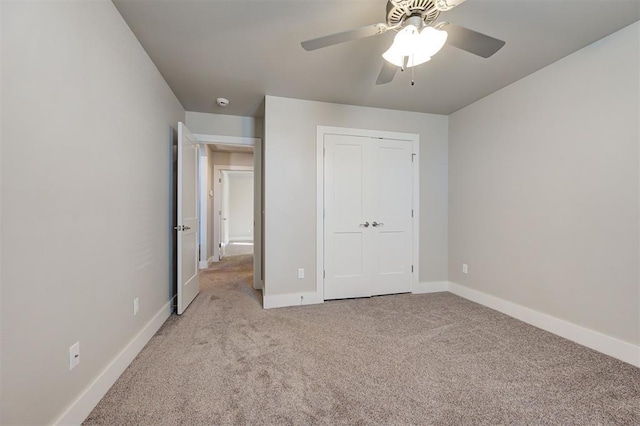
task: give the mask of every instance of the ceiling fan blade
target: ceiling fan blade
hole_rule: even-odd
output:
[[[398,67],[385,60],[384,61],[382,68],[376,81],[376,85],[380,85],[388,83],[392,81],[397,71]]]
[[[504,41],[500,40],[464,27],[449,23],[445,23],[441,28],[448,32],[447,43],[455,47],[460,49],[482,57],[487,58],[493,55],[505,45]]]
[[[388,28],[385,24],[378,23],[378,24],[369,25],[338,33],[304,41],[301,44],[305,50],[310,51],[350,41],[377,35],[385,33]]]

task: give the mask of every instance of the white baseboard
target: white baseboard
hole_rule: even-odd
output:
[[[144,327],[122,350],[106,367],[97,377],[79,396],[54,423],[54,425],[80,425],[87,417],[103,397],[124,371],[171,314],[173,300],[171,300],[158,311],[155,315]]]
[[[640,368],[640,347],[604,334],[520,305],[449,281],[448,286],[449,292],[485,306],[544,330],[623,361]]]
[[[321,293],[311,292],[306,293],[298,293],[275,295],[265,295],[263,298],[263,308],[266,309],[293,306],[315,304],[323,303],[324,301]]]
[[[262,280],[256,278],[253,282],[253,288],[256,290],[262,290],[264,289],[264,285]]]
[[[420,294],[429,293],[444,292],[448,291],[448,281],[435,281],[433,282],[420,282],[413,286],[412,291],[413,294]]]
[[[206,269],[210,267],[212,263],[216,262],[218,260],[213,256],[211,256],[208,260],[204,261],[199,261],[199,269]]]
[[[210,267],[212,263],[217,262],[218,260],[216,257],[212,256],[207,260],[205,261],[199,261],[199,269],[206,269]]]

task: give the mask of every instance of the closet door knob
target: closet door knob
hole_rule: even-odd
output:
[[[366,228],[370,226],[368,225],[370,225],[368,221],[364,222],[366,223],[360,224],[360,226],[364,226]]]
[[[375,221],[372,224],[373,227],[383,226],[385,224],[381,222],[379,223]]]

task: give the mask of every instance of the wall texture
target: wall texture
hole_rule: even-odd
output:
[[[2,227],[2,365],[1,424],[50,424],[61,414],[158,312],[168,305],[170,294],[170,179],[171,127],[184,118],[184,110],[111,2],[2,1],[2,37]],[[79,340],[82,360],[74,370],[68,371],[68,348]],[[140,298],[140,311],[134,318],[131,305],[135,296]]]
[[[420,135],[420,282],[443,281],[447,280],[447,144],[448,120],[445,116],[343,105],[266,96],[264,159],[265,193],[265,291],[268,296],[304,292],[316,292],[316,130],[319,125],[414,133]],[[305,279],[297,279],[297,270],[300,266],[306,269]]]
[[[253,172],[228,172],[229,182],[229,237],[230,241],[253,241]]]
[[[449,116],[449,280],[631,343],[640,343],[639,266],[639,68],[640,33],[636,23],[569,56]],[[461,263],[469,264],[468,276],[461,273]]]
[[[217,135],[241,137],[261,138],[263,135],[263,119],[259,118],[218,114],[204,113],[186,111],[186,124],[193,133]]]
[[[254,167],[254,157],[252,153],[240,153],[228,152],[212,151],[211,160],[213,165],[221,166],[230,165],[250,167]]]

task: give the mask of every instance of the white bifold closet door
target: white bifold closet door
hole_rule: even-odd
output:
[[[408,141],[344,135],[324,135],[324,204],[325,208],[324,229],[324,299],[338,299],[407,292],[411,291],[412,273],[412,229],[413,225],[412,210],[412,142]]]

